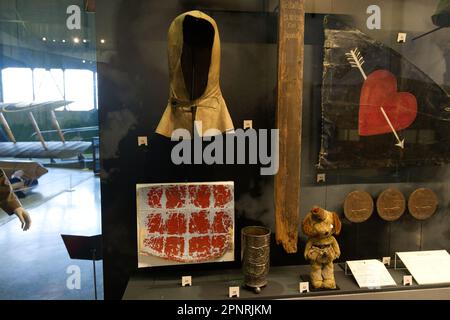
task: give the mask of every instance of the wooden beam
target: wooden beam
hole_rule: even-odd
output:
[[[33,127],[44,149],[44,150],[48,150],[46,143],[42,134],[36,121],[32,112],[30,111],[28,114]]]
[[[11,142],[16,143],[16,140],[10,127],[7,121],[2,112],[0,112],[0,120]]]
[[[54,110],[52,110],[50,111],[51,115],[51,119],[54,127],[58,133],[59,136],[62,142],[65,143],[65,139],[61,129]]]
[[[94,0],[86,0],[84,1],[85,3],[85,8],[86,12],[88,12],[95,13],[96,11],[96,1]]]
[[[303,64],[304,56],[304,0],[280,0],[279,11],[279,36],[278,59],[278,85],[277,108],[277,126],[280,136],[279,154],[280,160],[279,172],[275,178],[275,204],[276,240],[278,244],[282,244],[284,249],[288,253],[297,253],[297,248],[300,204],[300,191],[302,115]]]

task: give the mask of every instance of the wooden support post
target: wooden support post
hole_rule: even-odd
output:
[[[0,120],[11,142],[15,143],[17,142],[9,125],[7,121],[2,112],[0,112]]]
[[[302,115],[303,64],[304,56],[304,0],[280,0],[279,13],[279,37],[278,60],[278,86],[277,109],[277,125],[280,136],[279,154],[280,158],[280,165],[278,173],[275,179],[275,200],[276,240],[278,244],[282,244],[286,253],[296,253],[297,249],[300,201],[300,191]]]
[[[51,119],[54,127],[58,133],[59,136],[62,142],[64,143],[66,142],[63,134],[58,121],[56,117],[55,111],[53,110],[50,111],[51,115]]]
[[[38,137],[44,149],[44,150],[48,150],[47,146],[42,134],[36,121],[32,112],[30,111],[28,114],[31,122]]]

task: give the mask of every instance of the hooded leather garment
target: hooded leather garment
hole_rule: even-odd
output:
[[[223,133],[234,129],[233,123],[222,95],[219,82],[220,74],[220,38],[216,22],[209,16],[199,11],[191,11],[178,16],[171,24],[168,34],[168,52],[170,87],[169,100],[165,111],[156,130],[160,134],[167,137],[171,137],[173,131],[180,128],[188,130],[193,138],[193,114],[195,114],[195,121],[202,121],[202,128],[198,134],[203,137],[208,129],[216,129]]]

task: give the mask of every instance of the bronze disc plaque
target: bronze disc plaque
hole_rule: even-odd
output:
[[[429,218],[434,215],[437,209],[438,205],[438,199],[435,193],[431,189],[425,188],[419,188],[410,195],[408,203],[408,207],[409,211],[413,217],[419,220],[425,220]]]
[[[374,203],[371,195],[364,191],[354,191],[348,194],[344,202],[344,213],[346,218],[350,221],[354,223],[361,223],[367,221],[371,216],[373,212],[374,208]]]
[[[389,188],[381,193],[377,200],[377,210],[379,215],[382,219],[390,222],[398,220],[404,213],[406,209],[406,201],[404,196],[398,189]]]

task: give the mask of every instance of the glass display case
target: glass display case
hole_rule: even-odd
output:
[[[450,233],[449,196],[450,181],[450,1],[444,0],[188,0],[144,1],[106,0],[66,2],[46,1],[41,7],[8,0],[0,1],[0,121],[2,125],[0,152],[16,157],[18,148],[38,150],[25,158],[51,158],[48,168],[58,165],[62,156],[51,152],[68,152],[74,162],[86,163],[93,153],[94,171],[100,175],[103,253],[104,299],[223,299],[233,297],[283,299],[335,298],[359,295],[368,298],[427,298],[448,297]],[[48,23],[41,22],[35,11],[50,19]],[[46,107],[48,118],[35,110]]]
[[[118,1],[104,9],[101,1],[97,3],[99,27],[116,25],[114,45],[100,74],[100,102],[108,103],[108,110],[100,111],[109,140],[104,148],[110,147],[113,138],[117,149],[103,158],[103,168],[109,167],[104,195],[112,201],[104,206],[107,243],[114,249],[105,257],[106,280],[114,275],[117,286],[107,294],[118,297],[136,263],[136,223],[153,238],[156,220],[135,221],[134,193],[118,199],[123,190],[134,190],[137,184],[234,181],[235,247],[241,248],[240,230],[246,226],[263,226],[272,230],[270,261],[275,275],[283,266],[308,265],[317,253],[308,253],[311,248],[335,262],[336,286],[329,284],[332,293],[350,289],[344,283],[346,261],[393,260],[398,252],[418,252],[449,249],[447,205],[450,115],[448,89],[449,83],[448,60],[449,54],[448,1],[285,1],[169,1],[164,3],[148,2],[129,7]],[[240,271],[241,257],[237,251],[233,263],[173,266],[139,271],[138,279],[164,279],[178,283],[181,275],[196,274],[201,270],[219,274],[231,269],[224,291]],[[317,232],[306,233],[304,221],[311,210],[314,222],[332,225],[326,236],[317,240]],[[291,295],[298,291],[298,282],[309,282],[311,290],[316,290],[325,280],[314,283],[303,266],[292,277]],[[196,226],[189,212],[177,230],[186,237]],[[277,154],[276,171],[264,176],[260,169],[271,165],[258,152],[262,147],[267,159]],[[220,78],[220,107],[208,99],[214,97],[207,88]],[[310,209],[316,206],[334,214],[342,225],[340,235],[336,223]],[[227,137],[239,140],[242,134],[245,148],[226,149]],[[402,287],[400,271],[389,267],[396,287]],[[171,251],[171,244],[159,239],[152,245]],[[177,243],[176,252],[188,252],[190,245]],[[157,222],[158,232],[170,230],[170,224]],[[190,18],[198,27],[189,41]],[[126,232],[111,222],[127,220]],[[327,249],[333,235],[340,248]],[[141,135],[149,140],[137,148],[136,140]],[[204,130],[213,127],[219,130],[208,136]],[[217,61],[220,53],[220,73],[211,61]],[[125,233],[127,241],[113,239]],[[117,132],[118,125],[130,129]],[[125,210],[131,217],[120,218]],[[198,122],[208,124],[199,130]],[[265,129],[269,139],[260,135]],[[242,150],[247,153],[237,161]],[[171,195],[164,191],[163,198]],[[252,149],[255,141],[259,147]]]

